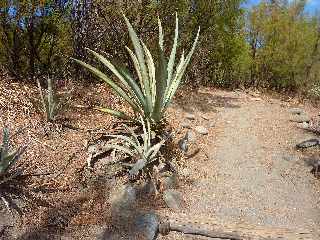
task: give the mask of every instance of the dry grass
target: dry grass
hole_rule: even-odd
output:
[[[0,83],[0,129],[7,125],[13,132],[22,127],[27,127],[23,132],[13,139],[14,146],[30,140],[30,144],[20,163],[28,174],[38,174],[30,179],[28,189],[36,193],[39,198],[46,200],[50,207],[42,207],[35,204],[30,208],[26,208],[25,216],[21,220],[20,230],[56,227],[65,227],[65,225],[80,225],[105,223],[108,216],[108,186],[106,182],[95,178],[95,174],[84,170],[87,156],[87,146],[89,142],[99,137],[117,124],[116,120],[110,116],[92,110],[92,106],[103,106],[122,107],[120,101],[111,94],[104,84],[97,84],[93,86],[74,86],[74,90],[71,103],[60,115],[55,123],[49,123],[44,120],[42,112],[38,108],[39,95],[36,85],[14,82],[10,80],[3,79]],[[77,131],[66,127],[65,124],[76,127]],[[58,221],[54,218],[63,218]],[[66,89],[58,89],[63,92]],[[86,131],[89,129],[98,131]]]

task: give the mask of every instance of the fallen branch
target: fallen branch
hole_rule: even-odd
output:
[[[287,229],[279,228],[274,228],[248,225],[244,224],[228,224],[228,225],[219,223],[217,220],[211,219],[206,219],[205,223],[200,221],[184,220],[175,220],[169,219],[162,221],[159,225],[159,233],[163,235],[167,235],[171,232],[178,232],[191,235],[195,235],[202,236],[210,238],[219,239],[242,240],[280,240],[278,239],[287,240],[313,240],[320,239],[320,235],[315,235],[312,231],[296,231]]]

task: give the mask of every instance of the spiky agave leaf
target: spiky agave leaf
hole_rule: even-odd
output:
[[[114,110],[113,109],[104,107],[105,108],[93,108],[95,109],[105,113],[107,113],[118,118],[120,118],[126,120],[132,120],[133,122],[133,119],[129,116],[123,112]]]
[[[153,118],[155,122],[159,122],[161,120],[163,111],[164,102],[165,98],[165,94],[167,87],[167,80],[168,76],[167,67],[167,62],[163,52],[160,47],[158,50],[159,52],[159,57],[157,70],[156,75],[156,95],[155,104],[154,106],[152,118]]]
[[[128,103],[131,105],[134,110],[138,111],[139,109],[126,92],[118,85],[113,81],[106,75],[96,68],[82,61],[76,59],[72,59],[81,65],[86,68],[99,78],[104,81],[120,96]]]
[[[173,71],[174,67],[175,60],[177,49],[178,42],[179,28],[179,23],[177,13],[176,14],[176,23],[175,34],[174,41],[170,56],[167,68],[168,75],[167,82],[167,86],[169,86],[171,84]]]
[[[200,26],[193,44],[193,45],[185,60],[183,54],[181,58],[183,60],[179,69],[179,65],[177,69],[177,70],[170,86],[169,92],[170,92],[169,96],[167,101],[169,101],[164,105],[168,106],[171,101],[181,82],[183,76],[189,63],[194,52],[199,38],[200,30]]]
[[[141,72],[141,74],[145,90],[145,95],[148,108],[148,109],[150,113],[152,112],[151,93],[151,89],[150,82],[149,80],[147,67],[145,61],[145,56],[143,48],[139,39],[136,33],[128,19],[127,19],[125,15],[123,15],[127,26],[128,27],[129,35],[135,51],[136,56],[138,60]]]

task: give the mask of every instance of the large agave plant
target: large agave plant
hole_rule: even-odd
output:
[[[126,46],[126,48],[133,62],[138,80],[137,82],[131,73],[126,69],[116,66],[100,54],[89,49],[87,50],[91,53],[117,77],[120,82],[115,82],[101,71],[94,67],[82,61],[75,59],[74,60],[89,70],[99,78],[106,82],[115,92],[131,106],[135,113],[142,115],[145,119],[149,119],[152,123],[156,123],[160,122],[176,91],[183,77],[187,67],[193,54],[199,37],[200,27],[191,50],[186,56],[183,52],[177,64],[176,63],[176,58],[178,42],[178,34],[179,30],[178,23],[178,18],[176,14],[176,22],[175,35],[173,45],[169,59],[164,56],[164,33],[160,19],[158,19],[159,31],[159,43],[157,57],[157,65],[147,46],[138,37],[128,19],[124,16],[125,21],[127,25],[130,37],[134,48],[134,52]],[[99,110],[121,118],[128,119],[131,118],[123,112],[114,110],[109,108],[102,108]]]
[[[125,126],[131,136],[119,135],[110,135],[108,136],[120,141],[117,143],[107,144],[110,148],[121,152],[137,160],[132,166],[129,172],[130,177],[136,176],[140,171],[144,169],[158,158],[158,154],[161,148],[164,144],[165,140],[161,140],[161,141],[155,144],[152,143],[152,132],[149,120],[146,120],[146,125],[143,120],[141,116],[141,121],[143,130],[143,134],[141,136],[142,142],[139,141],[139,137],[133,130],[126,126]]]

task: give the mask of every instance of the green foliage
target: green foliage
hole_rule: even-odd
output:
[[[174,42],[168,62],[164,54],[164,35],[162,25],[160,19],[158,20],[159,30],[159,44],[157,54],[157,66],[149,50],[143,42],[138,37],[128,19],[124,17],[126,22],[131,40],[134,48],[134,52],[126,46],[126,48],[132,60],[139,81],[139,85],[127,69],[116,66],[104,57],[96,52],[89,50],[92,54],[118,78],[118,84],[102,72],[96,68],[82,61],[75,59],[74,60],[89,70],[99,78],[104,81],[124,100],[131,106],[135,113],[141,114],[144,118],[154,123],[158,123],[161,121],[166,109],[169,105],[174,95],[178,88],[195,49],[199,36],[200,28],[198,32],[190,52],[185,56],[183,51],[175,70],[174,68],[176,59],[178,40],[178,19],[176,16],[176,24]],[[107,108],[102,108],[101,110],[114,116],[129,119],[130,117],[123,113]]]
[[[199,0],[194,2],[193,10],[191,16],[191,24],[185,21],[186,28],[189,29],[195,26],[200,26],[202,30],[200,41],[200,49],[199,49],[191,70],[194,76],[188,83],[207,84],[213,84],[224,87],[232,87],[238,85],[239,75],[239,68],[246,71],[247,66],[241,63],[248,53],[246,45],[245,36],[243,29],[244,24],[243,13],[241,6],[242,0],[218,1],[220,0]]]
[[[14,76],[21,79],[32,78],[39,76],[46,75],[64,76],[66,71],[65,67],[68,60],[67,56],[72,55],[72,38],[70,28],[70,22],[67,17],[68,11],[57,7],[54,0],[44,1],[42,5],[38,1],[28,0],[23,1],[5,1],[3,8],[1,8],[0,23],[0,63]],[[15,7],[16,13],[10,12],[10,7]]]
[[[151,126],[150,125],[150,121],[146,120],[146,125],[142,117],[140,118],[143,128],[143,132],[141,136],[139,136],[132,130],[129,127],[125,126],[130,134],[129,136],[121,135],[107,135],[115,139],[120,140],[120,143],[108,144],[107,147],[121,152],[135,159],[136,161],[132,166],[129,172],[129,177],[134,177],[138,175],[140,171],[144,171],[148,168],[150,164],[157,160],[160,149],[164,144],[166,140],[162,140],[159,142],[153,143]],[[143,140],[140,144],[140,137]]]
[[[271,3],[264,1],[250,12],[248,16],[248,29],[247,33],[251,49],[252,61],[251,70],[252,80],[251,84],[258,86],[270,87],[279,90],[283,89],[292,90],[304,90],[314,83],[317,79],[311,76],[310,71],[315,71],[319,72],[315,67],[316,59],[319,54],[317,47],[319,40],[318,24],[316,20],[303,14],[304,4],[301,0],[290,4],[280,3]]]

